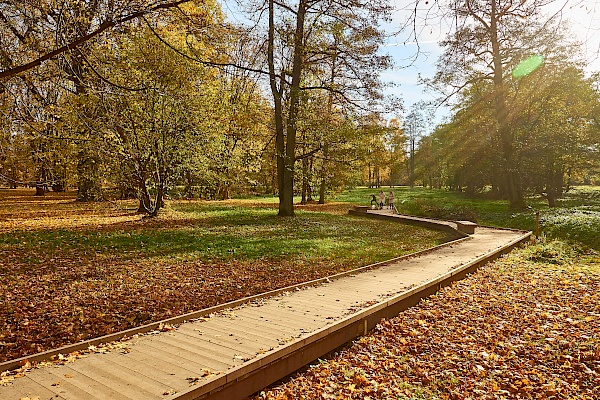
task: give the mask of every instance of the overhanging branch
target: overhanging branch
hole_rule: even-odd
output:
[[[138,18],[150,13],[163,9],[167,9],[177,7],[182,4],[190,2],[192,0],[180,0],[171,2],[159,4],[146,10],[141,10],[115,20],[107,20],[100,24],[96,30],[78,38],[65,45],[38,58],[26,64],[4,70],[0,72],[0,80],[11,77],[34,68],[40,65],[45,61],[49,60],[63,53],[76,48],[109,29],[124,23]]]

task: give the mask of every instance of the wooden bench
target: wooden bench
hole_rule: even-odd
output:
[[[469,234],[474,234],[475,230],[475,229],[478,225],[479,224],[469,221],[456,221],[457,226],[458,230],[464,233]]]

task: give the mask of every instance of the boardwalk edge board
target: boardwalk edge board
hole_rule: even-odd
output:
[[[87,350],[91,346],[96,346],[121,340],[137,335],[159,330],[162,325],[175,325],[203,317],[222,310],[232,308],[258,300],[263,299],[310,286],[314,286],[347,276],[352,275],[400,261],[424,255],[444,247],[452,246],[466,240],[471,239],[466,235],[460,233],[460,238],[423,250],[391,259],[310,281],[258,294],[178,316],[159,321],[122,331],[90,339],[73,344],[0,363],[0,372],[17,369],[29,363],[47,361],[60,354],[64,355],[77,351]]]
[[[274,349],[251,362],[229,370],[225,375],[215,376],[198,387],[176,394],[172,399],[183,400],[233,400],[242,399],[257,392],[356,338],[365,334],[376,326],[383,318],[392,318],[404,310],[419,303],[422,299],[428,297],[453,282],[462,279],[468,274],[474,272],[487,263],[494,260],[530,239],[532,232],[505,229],[509,231],[521,233],[521,236],[508,243],[421,285],[365,309],[332,325],[319,329],[309,336],[291,342],[282,348]]]

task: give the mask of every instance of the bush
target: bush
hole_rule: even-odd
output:
[[[533,245],[529,246],[523,250],[525,254],[525,258],[529,261],[559,265],[563,265],[569,263],[578,252],[576,249],[564,242],[557,240],[548,240],[544,236]]]
[[[582,207],[552,210],[543,214],[540,219],[541,230],[547,235],[564,239],[578,242],[597,250],[600,249],[600,212],[589,207]]]

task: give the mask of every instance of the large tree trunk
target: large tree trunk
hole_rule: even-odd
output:
[[[268,40],[268,62],[270,86],[274,102],[274,114],[276,135],[276,153],[277,175],[277,182],[279,201],[279,214],[282,215],[282,206],[286,203],[285,196],[285,181],[284,177],[285,165],[285,136],[283,124],[283,109],[282,104],[284,77],[279,80],[279,87],[277,83],[278,77],[275,72],[274,49],[275,34],[274,9],[274,0],[269,0],[269,17]]]
[[[496,1],[491,1],[490,26],[490,34],[493,56],[495,103],[495,117],[498,128],[498,134],[500,139],[502,155],[502,168],[504,172],[504,178],[511,209],[524,209],[526,205],[521,189],[519,172],[517,162],[515,155],[513,131],[508,120],[508,112],[505,95],[502,56],[500,49],[500,43],[498,37],[498,13]]]
[[[101,160],[95,148],[95,136],[89,130],[86,122],[84,130],[88,141],[82,141],[78,155],[78,162],[77,166],[78,176],[78,186],[77,201],[99,201],[103,200],[102,187],[100,176],[100,171]],[[81,96],[87,94],[87,88],[84,82],[85,72],[83,51],[81,48],[70,57],[70,63],[65,65],[65,71],[69,76],[75,86],[75,91],[76,95]],[[85,120],[93,119],[94,115],[89,107],[85,106],[80,110]]]
[[[291,75],[292,80],[289,93],[289,103],[286,121],[285,138],[283,137],[282,110],[281,106],[282,90],[285,80],[281,77],[279,91],[276,86],[274,67],[274,0],[269,0],[269,23],[268,58],[271,88],[275,100],[276,138],[278,157],[279,208],[279,216],[294,216],[293,200],[294,190],[294,169],[296,158],[296,146],[297,120],[299,111],[300,89],[304,51],[304,29],[307,0],[300,0],[296,16],[296,29],[294,35],[294,54]]]
[[[290,88],[288,117],[286,127],[286,150],[284,166],[284,170],[283,204],[280,204],[279,215],[284,216],[294,216],[293,204],[294,174],[294,169],[296,158],[296,144],[297,122],[299,110],[300,92],[300,88],[304,57],[304,29],[307,0],[300,0],[298,6],[296,17],[296,28],[294,36],[294,54],[292,70],[292,82]]]

